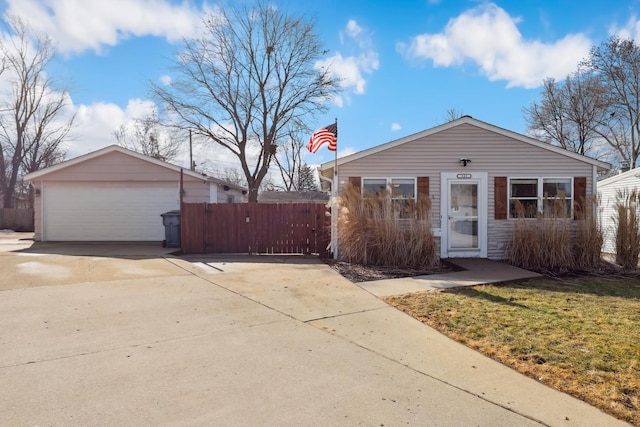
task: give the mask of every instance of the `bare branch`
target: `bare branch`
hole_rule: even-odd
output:
[[[316,33],[314,24],[301,17],[290,16],[266,3],[259,3],[253,8],[238,6],[223,10],[217,14],[209,13],[204,17],[205,31],[197,39],[184,41],[182,50],[174,66],[176,76],[170,86],[152,85],[152,90],[170,115],[176,118],[174,125],[188,129],[231,152],[238,158],[249,188],[249,201],[255,202],[262,180],[266,177],[276,152],[276,145],[286,138],[294,123],[326,109],[324,101],[339,91],[338,83],[327,70],[317,69],[315,64],[325,52]]]
[[[602,88],[603,93],[606,98],[607,110],[596,122],[596,130],[619,154],[623,161],[628,161],[631,167],[638,166],[638,157],[640,157],[640,47],[635,41],[613,37],[607,41],[591,49],[589,59],[585,61],[585,65],[593,72]]]
[[[123,124],[114,132],[114,136],[118,144],[129,149],[166,162],[170,162],[175,161],[182,149],[183,143],[175,128],[163,126],[155,113],[136,119],[133,123]]]
[[[47,72],[48,67],[54,56],[53,46],[49,38],[35,38],[25,24],[18,19],[10,19],[8,25],[9,34],[0,45],[0,54],[2,58],[2,71],[7,77],[12,87],[12,93],[0,101],[0,190],[3,194],[5,206],[12,206],[14,193],[20,174],[34,171],[51,165],[62,160],[64,156],[64,149],[63,145],[73,124],[74,115],[64,119],[65,110],[69,103],[68,91],[64,88],[58,88]]]

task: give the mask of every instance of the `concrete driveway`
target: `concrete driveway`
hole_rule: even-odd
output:
[[[2,425],[267,425],[290,426],[317,425],[449,425],[500,426],[554,425],[625,425],[587,405],[526,378],[447,339],[387,305],[373,295],[347,281],[316,259],[304,257],[174,257],[156,246],[134,245],[58,245],[4,244],[0,240],[0,402]]]

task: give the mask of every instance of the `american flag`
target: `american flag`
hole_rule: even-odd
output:
[[[307,147],[311,153],[316,153],[322,145],[328,143],[329,145],[328,149],[331,151],[337,151],[337,123],[332,124],[327,126],[314,132],[310,139]]]

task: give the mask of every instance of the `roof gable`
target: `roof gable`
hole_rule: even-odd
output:
[[[512,131],[507,130],[473,118],[469,116],[463,117],[423,131],[392,141],[337,159],[338,166],[344,164],[408,143],[466,124],[474,126],[509,138],[517,141],[550,151],[560,155],[587,163],[603,169],[610,169],[610,164],[582,155],[578,154]],[[323,163],[320,167],[321,170],[326,170],[334,168],[334,161]]]
[[[614,184],[619,182],[633,177],[638,178],[638,182],[640,185],[640,168],[635,168],[630,170],[608,178],[602,180],[598,182],[598,188],[606,187]]]
[[[111,145],[101,149],[79,156],[55,165],[30,173],[24,176],[24,180],[33,180],[47,175],[79,164],[112,153],[120,153],[173,171],[178,172],[182,169],[180,167],[125,148],[117,145]],[[192,171],[183,169],[185,173],[195,178],[206,179],[206,177]]]
[[[184,175],[194,178],[215,183],[219,185],[225,185],[238,190],[247,190],[243,187],[217,178],[207,176],[154,158],[128,149],[117,145],[111,145],[101,149],[85,154],[63,162],[25,175],[23,178],[27,181],[32,181],[83,163],[114,153],[119,153],[144,162],[167,169],[174,172],[180,173],[181,170]]]

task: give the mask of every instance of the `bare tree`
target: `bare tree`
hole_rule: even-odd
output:
[[[285,191],[298,190],[297,185],[299,180],[300,170],[303,165],[302,158],[302,150],[305,145],[302,139],[303,128],[291,128],[285,137],[280,140],[282,141],[278,146],[277,154],[273,159],[277,166],[283,183],[282,187]]]
[[[607,115],[608,99],[598,79],[592,74],[580,69],[568,76],[561,83],[552,78],[544,79],[541,100],[523,108],[523,113],[528,125],[529,131],[532,135],[544,141],[580,154],[599,156],[601,148],[597,143],[602,138],[597,126]]]
[[[242,186],[246,186],[246,182],[243,173],[236,168],[232,167],[224,168],[218,178],[231,183]]]
[[[607,98],[607,111],[597,121],[595,128],[599,135],[607,141],[632,168],[638,165],[638,158],[640,154],[640,47],[635,41],[613,37],[598,46],[592,47],[589,57],[584,63],[593,72],[602,88],[604,94]]]
[[[176,133],[176,129],[162,126],[156,114],[151,114],[141,118],[134,120],[133,123],[121,125],[114,133],[117,143],[124,147],[143,154],[166,162],[174,161],[180,153],[182,148],[182,142]]]
[[[49,38],[40,38],[34,37],[24,23],[18,19],[10,19],[8,26],[9,35],[0,43],[0,53],[2,57],[3,73],[12,88],[4,98],[0,100],[0,190],[3,194],[4,207],[12,207],[16,187],[20,173],[32,172],[62,160],[64,153],[63,143],[73,124],[74,116],[63,118],[64,111],[69,103],[68,91],[64,88],[59,88],[47,73],[47,69],[54,56],[54,48]]]
[[[253,7],[238,6],[206,14],[204,21],[204,32],[198,38],[186,40],[174,68],[176,75],[169,86],[152,85],[152,89],[170,114],[178,118],[176,125],[190,129],[234,154],[238,158],[249,189],[249,202],[256,202],[259,188],[268,171],[277,149],[276,144],[295,121],[326,109],[326,101],[338,92],[339,86],[328,69],[317,68],[315,64],[325,52],[313,23],[301,17],[291,16],[265,2],[259,2]]]
[[[465,115],[462,109],[458,109],[454,107],[450,107],[452,108],[447,109],[443,123],[447,123],[461,118]]]

